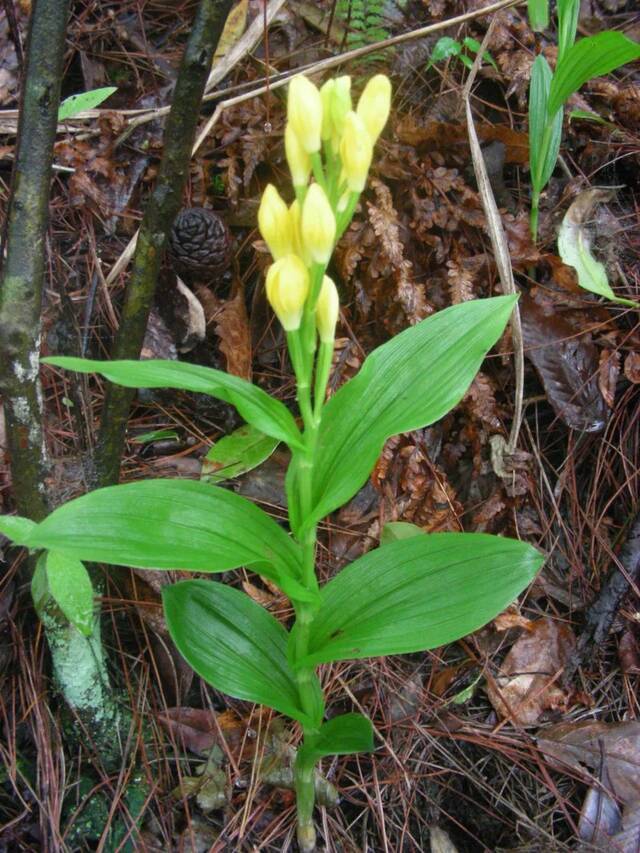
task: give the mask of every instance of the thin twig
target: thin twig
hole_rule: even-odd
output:
[[[463,91],[471,154],[478,188],[487,220],[487,226],[500,279],[504,292],[512,294],[517,294],[507,241],[487,171],[486,166],[474,124],[470,101],[470,95],[477,73],[490,41],[498,17],[494,16],[484,37],[481,48],[477,53]],[[514,349],[515,377],[515,385],[514,416],[506,449],[507,455],[512,455],[516,450],[522,417],[524,386],[524,349],[519,308],[516,303],[510,320]]]

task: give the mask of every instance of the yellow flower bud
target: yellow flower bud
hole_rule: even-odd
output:
[[[345,115],[352,110],[352,105],[350,91],[351,79],[347,74],[340,77],[326,81],[320,90],[323,108],[323,116],[321,136],[324,141],[331,140],[334,151],[338,150],[344,126]]]
[[[338,213],[344,213],[348,206],[351,196],[351,192],[347,189],[341,196],[338,201],[337,205],[337,209]],[[341,184],[346,181],[346,177],[341,173]]]
[[[291,173],[294,188],[306,186],[311,170],[311,164],[309,155],[303,148],[291,124],[289,122],[285,129],[285,152],[288,165]]]
[[[345,75],[335,79],[335,83],[331,105],[331,114],[334,137],[334,149],[338,149],[340,140],[344,129],[346,115],[352,110],[352,103],[350,91],[351,83],[351,79],[349,75]]]
[[[339,313],[339,297],[337,289],[331,278],[324,276],[315,310],[316,324],[320,339],[324,343],[332,343],[335,337],[335,330]]]
[[[291,225],[288,207],[274,186],[269,184],[263,193],[258,213],[258,223],[260,232],[267,245],[275,261],[294,251],[293,239],[294,235]]]
[[[369,80],[358,102],[356,112],[363,122],[370,136],[372,144],[376,142],[387,121],[390,112],[391,90],[391,83],[386,75],[379,74]]]
[[[287,114],[288,120],[292,127],[302,148],[306,153],[311,154],[319,151],[321,146],[322,108],[322,101],[320,93],[316,86],[307,78],[303,75],[297,75],[291,81],[289,85]]]
[[[327,264],[333,251],[336,231],[336,223],[334,214],[325,192],[319,184],[315,183],[309,187],[303,206],[301,220],[302,245],[315,263]]]
[[[356,113],[351,112],[346,115],[344,131],[340,147],[340,154],[349,190],[353,192],[363,192],[372,158],[373,148],[370,136],[363,122]]]
[[[310,266],[311,262],[311,258],[305,249],[302,241],[301,224],[301,207],[296,199],[289,208],[289,214],[290,222],[293,234],[293,253],[302,259],[306,266]]]
[[[283,327],[287,331],[296,331],[300,326],[305,302],[309,292],[309,275],[307,269],[301,259],[292,253],[279,259],[269,268],[266,278],[266,289],[267,297],[275,313]]]
[[[320,89],[322,105],[322,116],[321,137],[323,141],[330,140],[333,130],[331,112],[331,104],[333,93],[335,86],[334,78],[326,80]]]

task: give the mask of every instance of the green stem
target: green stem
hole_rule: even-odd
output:
[[[359,199],[360,194],[356,192],[351,192],[349,200],[346,209],[341,213],[338,214],[337,221],[336,243],[341,238],[352,219]]]
[[[536,243],[537,239],[538,231],[539,209],[540,195],[546,184],[542,182],[541,175],[532,175],[532,199],[530,217],[530,230],[533,242]],[[540,150],[538,159],[541,169],[544,169],[547,162],[549,148],[553,131],[553,123],[547,119],[540,144]]]
[[[311,853],[315,850],[316,840],[316,834],[313,819],[313,810],[315,801],[314,764],[305,759],[302,750],[299,750],[294,767],[294,775],[297,805],[297,839],[301,853]]]
[[[313,821],[313,809],[315,801],[314,764],[302,758],[304,743],[318,731],[315,721],[320,721],[322,710],[319,705],[317,678],[313,667],[298,666],[295,670],[298,692],[302,708],[314,723],[303,726],[303,743],[294,767],[298,822],[298,840],[301,850],[309,853],[315,849],[315,831]],[[308,387],[302,387],[298,382],[298,390],[304,424],[304,449],[298,462],[297,473],[298,502],[303,520],[308,519],[313,507],[313,469],[321,415],[321,397],[315,401],[314,412],[308,404]],[[296,606],[295,640],[293,648],[294,663],[302,660],[307,656],[311,626],[315,613],[313,605],[297,601]],[[300,541],[302,552],[302,582],[308,590],[319,590],[315,569],[315,555],[317,535],[317,525],[306,526]],[[307,338],[307,352],[297,351],[301,341],[305,342],[304,325],[301,334],[292,333],[288,336],[293,362],[304,362],[303,370],[305,378],[311,374],[316,338],[314,324],[311,339]],[[312,277],[313,283],[319,275],[321,281],[324,270],[321,266]],[[313,322],[313,314],[309,314],[306,319]],[[321,361],[326,360],[326,355],[320,355]],[[309,339],[314,343],[309,348]]]
[[[531,208],[530,215],[530,230],[533,244],[537,242],[538,229],[539,211],[540,192],[533,189],[532,194]]]
[[[317,421],[320,421],[321,411],[324,403],[328,381],[331,369],[334,346],[333,341],[329,342],[321,342],[319,348],[316,366],[314,393],[314,416]]]
[[[311,402],[311,366],[302,347],[302,336],[301,329],[287,333],[287,340],[291,361],[297,381],[297,399],[301,414],[305,425],[313,419],[313,414]]]
[[[318,184],[326,191],[327,187],[326,184],[326,180],[322,163],[321,153],[317,152],[310,155],[312,169],[314,177]]]

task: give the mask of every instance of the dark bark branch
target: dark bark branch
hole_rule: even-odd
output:
[[[46,458],[42,426],[42,399],[39,376],[41,313],[51,171],[63,66],[65,35],[70,0],[35,0],[31,17],[17,144],[7,224],[7,252],[0,289],[0,389],[4,395],[7,436],[13,479],[13,493],[18,512],[35,520],[41,520],[47,513],[45,490]]]
[[[164,134],[164,150],[156,186],[149,200],[140,229],[119,327],[112,353],[114,359],[135,359],[139,357],[154,295],[159,270],[171,225],[180,208],[183,191],[186,183],[202,97],[216,47],[233,0],[201,0],[182,61]],[[118,481],[128,414],[134,391],[119,386],[109,385],[106,393],[96,455],[96,476],[98,485],[104,486]]]
[[[620,552],[619,561],[622,568],[614,566],[595,600],[586,612],[585,626],[575,650],[563,676],[565,683],[569,682],[578,668],[592,651],[592,647],[599,648],[605,642],[623,599],[630,589],[640,583],[640,515],[634,519],[627,539]]]

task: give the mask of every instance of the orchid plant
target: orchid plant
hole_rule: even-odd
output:
[[[62,357],[44,359],[46,363],[84,373],[94,372],[128,387],[170,387],[208,394],[234,405],[247,423],[289,446],[291,457],[286,480],[289,529],[234,491],[196,481],[156,479],[99,489],[61,505],[40,523],[13,516],[0,517],[0,529],[17,543],[41,553],[33,587],[37,609],[58,606],[85,636],[94,630],[91,588],[82,560],[145,568],[219,572],[243,566],[276,584],[291,601],[295,618],[289,628],[235,586],[203,579],[184,580],[164,588],[163,606],[171,636],[184,658],[205,681],[230,696],[267,706],[299,723],[303,733],[294,763],[299,846],[304,852],[315,849],[314,778],[316,765],[324,756],[373,750],[373,727],[365,715],[327,710],[318,667],[336,661],[422,651],[447,644],[479,628],[506,607],[534,577],[543,558],[527,543],[491,535],[464,533],[425,534],[420,528],[404,523],[387,524],[381,544],[322,583],[315,568],[318,524],[363,487],[388,437],[434,423],[463,397],[488,350],[502,335],[516,297],[502,296],[460,304],[437,313],[389,340],[369,355],[358,373],[326,400],[340,303],[338,288],[326,271],[336,244],[348,226],[365,186],[375,144],[390,115],[391,84],[385,75],[371,78],[353,109],[349,76],[328,80],[319,91],[307,77],[297,75],[289,85],[285,148],[295,195],[289,206],[273,185],[265,189],[259,211],[259,228],[275,260],[266,275],[266,295],[284,330],[297,386],[298,421],[283,403],[243,379],[206,367],[161,360],[104,362]]]

